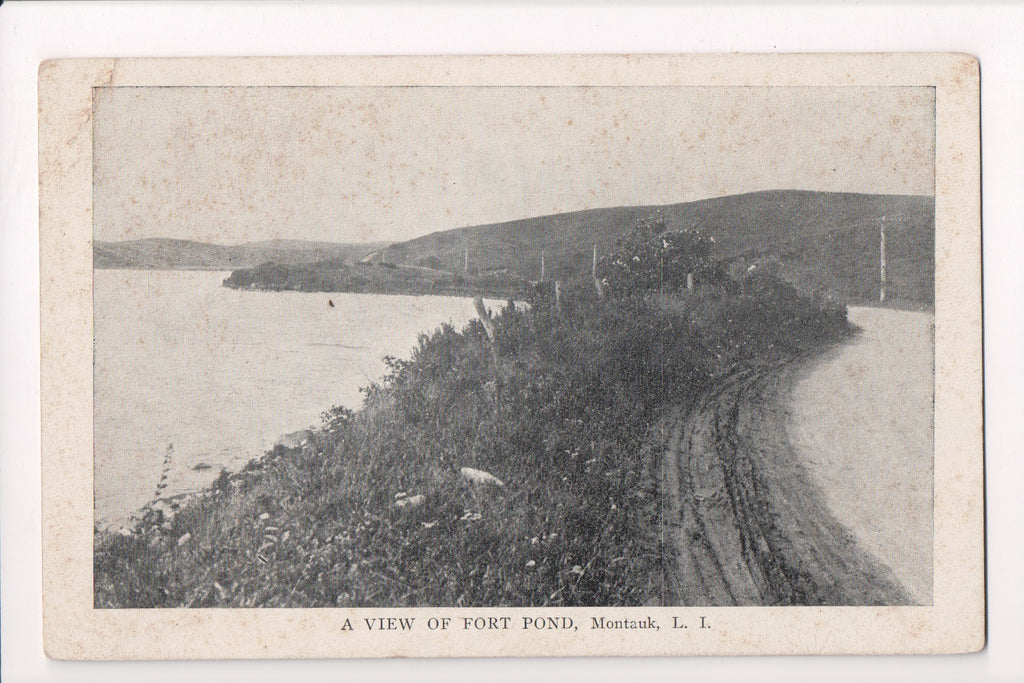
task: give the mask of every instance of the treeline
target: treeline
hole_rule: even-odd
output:
[[[398,294],[421,294],[463,296],[482,296],[501,299],[518,298],[525,295],[529,287],[525,280],[513,274],[499,272],[478,274],[468,273],[452,273],[425,267],[399,266],[385,262],[351,264],[337,259],[313,263],[293,264],[267,263],[251,268],[235,270],[223,282],[224,286],[236,289],[253,289],[278,291],[331,292]]]
[[[641,230],[602,265],[600,286],[588,277],[564,283],[557,299],[550,283],[529,289],[529,307],[510,305],[457,331],[448,325],[420,337],[409,361],[390,359],[387,377],[365,389],[365,404],[357,413],[335,408],[303,447],[279,447],[235,474],[224,473],[211,488],[182,505],[172,517],[153,509],[128,531],[97,533],[94,559],[95,607],[648,605],[662,601],[662,550],[658,536],[660,451],[649,431],[668,407],[691,401],[735,371],[784,361],[847,334],[846,310],[803,296],[775,278],[755,273],[733,279],[713,257],[708,241],[696,234],[650,235]],[[489,473],[502,483],[476,483],[462,468]]]

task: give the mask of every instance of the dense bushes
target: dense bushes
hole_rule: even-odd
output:
[[[706,286],[719,286],[725,281],[725,269],[722,263],[714,258],[714,241],[698,232],[666,232],[662,223],[645,224],[635,226],[635,235],[619,240],[615,252],[601,259],[599,272],[612,294],[620,296],[650,291],[675,292],[687,287],[688,275],[692,282]]]
[[[792,288],[770,278],[725,279],[700,238],[670,236],[658,245],[636,243],[602,300],[590,282],[566,283],[559,308],[547,285],[534,289],[529,308],[509,305],[494,315],[494,349],[480,320],[459,331],[447,326],[421,337],[409,361],[391,359],[389,375],[367,389],[364,408],[355,414],[340,409],[325,415],[325,425],[301,449],[277,449],[194,499],[171,519],[149,518],[125,536],[99,532],[95,552],[96,606],[575,605],[641,605],[660,601],[658,453],[647,432],[668,405],[692,400],[716,380],[740,367],[777,362],[845,332],[845,313],[797,296]],[[483,470],[503,480],[504,487],[471,485],[459,477],[463,466]],[[702,272],[702,284],[692,291],[677,291],[690,271]]]

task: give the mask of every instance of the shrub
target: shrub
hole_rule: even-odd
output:
[[[650,291],[673,292],[687,287],[687,276],[691,274],[695,282],[704,285],[719,285],[725,280],[725,267],[713,257],[714,243],[699,232],[665,232],[663,223],[639,226],[633,235],[619,241],[616,252],[600,259],[598,273],[605,280],[610,293],[620,296]]]
[[[494,316],[494,350],[479,320],[457,330],[449,325],[420,336],[409,360],[387,359],[387,376],[365,389],[364,408],[357,413],[335,408],[324,414],[323,426],[303,449],[276,449],[187,503],[171,520],[154,513],[143,518],[127,536],[98,530],[94,556],[95,606],[305,606],[644,605],[660,600],[658,457],[647,432],[670,406],[695,399],[728,372],[788,358],[846,333],[845,311],[802,296],[775,278],[757,275],[735,286],[709,256],[710,243],[696,234],[649,235],[655,225],[606,262],[610,294],[599,300],[588,278],[565,283],[562,310],[555,309],[550,284],[541,283],[529,292],[530,308],[507,306]],[[484,470],[505,481],[505,487],[473,488],[458,477],[461,466]],[[665,293],[684,287],[687,272],[701,273],[701,287],[685,294]],[[395,507],[395,499],[423,495],[419,506]]]

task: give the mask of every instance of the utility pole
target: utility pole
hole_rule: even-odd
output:
[[[886,217],[882,216],[880,227],[880,302],[884,303],[886,299],[886,238],[885,227]]]

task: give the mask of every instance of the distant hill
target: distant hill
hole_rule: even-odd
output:
[[[928,306],[934,302],[934,198],[925,196],[877,195],[782,190],[750,193],[669,205],[603,208],[446,230],[382,248],[366,260],[462,272],[467,248],[471,273],[502,271],[533,281],[540,277],[540,252],[544,252],[547,278],[565,277],[589,271],[593,246],[605,254],[641,221],[662,220],[666,230],[700,230],[714,238],[722,256],[746,264],[773,262],[781,274],[803,291],[827,295],[853,303],[877,301],[879,286],[879,230],[884,220],[886,226],[888,301],[896,306]]]
[[[180,270],[231,270],[251,267],[264,263],[296,264],[329,260],[355,262],[384,247],[387,243],[362,243],[356,244],[286,240],[271,240],[234,245],[222,245],[168,238],[150,238],[137,240],[116,242],[95,241],[93,251],[95,268],[175,269]]]

